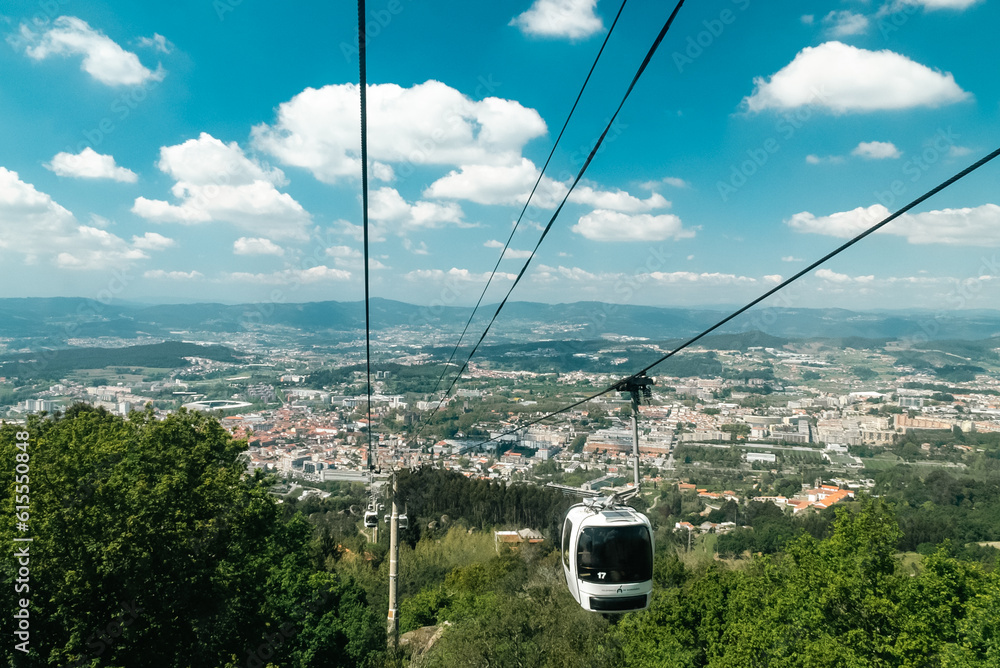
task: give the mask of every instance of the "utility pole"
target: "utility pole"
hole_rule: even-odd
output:
[[[398,611],[397,590],[399,549],[398,540],[398,522],[399,518],[397,502],[397,489],[396,474],[392,475],[392,494],[390,524],[389,575],[389,594],[387,628],[387,640],[389,649],[396,649],[398,642]]]

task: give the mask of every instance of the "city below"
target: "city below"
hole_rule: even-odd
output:
[[[0,360],[0,411],[8,422],[20,423],[29,413],[55,413],[81,401],[121,415],[152,409],[159,417],[180,409],[211,411],[236,438],[248,440],[247,469],[263,469],[321,496],[326,481],[368,482],[368,430],[372,431],[376,472],[429,466],[457,471],[466,477],[545,485],[590,492],[632,484],[632,437],[630,397],[611,392],[528,428],[522,426],[613,384],[653,354],[668,352],[675,341],[606,331],[593,341],[551,339],[531,346],[510,340],[471,362],[448,397],[444,395],[460,364],[443,364],[448,347],[424,344],[417,331],[379,332],[375,341],[370,415],[358,332],[343,327],[335,343],[320,347],[315,334],[299,338],[278,324],[260,334],[265,344],[246,345],[246,332],[181,331],[181,341],[153,336],[74,340],[75,348],[31,350],[32,336],[5,338],[7,352]],[[666,483],[697,496],[704,516],[728,501],[764,500],[795,513],[829,506],[873,485],[872,472],[902,464],[963,470],[981,449],[952,440],[952,434],[1000,432],[999,339],[927,341],[927,337],[794,339],[753,331],[712,337],[654,369],[653,396],[639,407],[640,468],[649,493]],[[707,523],[700,528],[684,522],[685,528],[722,532],[734,523]],[[793,477],[799,484],[776,491],[775,482]]]

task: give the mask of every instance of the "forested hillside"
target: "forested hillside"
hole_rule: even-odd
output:
[[[30,482],[18,486],[19,505],[30,488],[29,532],[30,542],[30,590],[20,595],[30,600],[30,652],[18,655],[17,666],[136,666],[217,667],[267,664],[248,662],[250,657],[267,658],[286,666],[377,665],[386,642],[381,616],[366,603],[364,591],[350,579],[312,567],[309,554],[310,528],[300,515],[284,522],[261,477],[245,478],[241,454],[246,444],[232,440],[215,419],[183,411],[157,423],[150,413],[133,413],[129,421],[89,407],[76,407],[59,420],[31,419],[28,425]],[[13,479],[5,472],[1,538],[9,547],[15,534]],[[6,425],[0,432],[3,471],[15,471],[15,428]],[[5,605],[4,655],[13,657],[14,601],[8,596]],[[3,562],[2,587],[12,593],[18,562],[6,557]]]
[[[186,357],[196,357],[231,363],[240,361],[232,349],[218,345],[202,345],[177,341],[168,341],[160,343],[119,348],[81,348],[57,350],[47,350],[10,356],[0,360],[0,374],[14,376],[24,379],[49,378],[57,380],[70,371],[80,369],[102,369],[109,366],[124,367],[178,368],[187,366]]]
[[[373,544],[360,525],[366,490],[358,484],[328,483],[329,498],[274,497],[264,476],[246,477],[241,457],[245,443],[232,440],[215,419],[182,411],[159,423],[148,413],[134,413],[128,420],[79,406],[59,418],[32,418],[26,429],[0,428],[0,465],[13,472],[18,461],[17,431],[29,432],[30,531],[17,533],[15,506],[24,503],[9,478],[3,489],[1,539],[30,535],[30,653],[16,657],[22,666],[359,666],[690,667],[937,666],[957,668],[1000,665],[1000,572],[967,542],[996,531],[997,474],[989,468],[965,476],[892,469],[878,479],[879,500],[865,497],[834,512],[789,518],[765,503],[736,507],[745,529],[717,540],[725,560],[686,553],[671,524],[688,506],[674,485],[664,487],[649,514],[657,529],[654,602],[647,612],[607,618],[581,610],[566,589],[553,537],[570,499],[540,487],[490,483],[428,468],[399,475],[399,494],[411,519],[400,552],[401,632],[430,627],[426,636],[441,631],[431,648],[386,649],[387,531]],[[513,550],[494,544],[493,528],[541,528],[548,540]],[[12,615],[19,604],[7,598],[4,656],[13,657]],[[19,565],[7,557],[0,585],[13,592]],[[914,544],[925,556],[904,562],[900,549]]]

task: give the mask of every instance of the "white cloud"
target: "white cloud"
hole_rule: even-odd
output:
[[[900,157],[901,153],[893,143],[889,142],[871,141],[873,142],[861,142],[856,148],[852,150],[852,155],[859,156],[870,159],[892,159]]]
[[[137,174],[126,168],[117,166],[113,156],[100,154],[89,147],[85,147],[79,154],[75,155],[65,152],[58,153],[44,166],[59,176],[65,177],[99,179],[105,178],[121,182],[133,183],[138,180]]]
[[[296,286],[302,284],[308,284],[332,281],[342,281],[351,279],[351,273],[345,270],[334,268],[324,265],[320,265],[305,269],[287,269],[269,273],[231,272],[225,277],[228,282],[243,283],[270,284]]]
[[[177,181],[170,191],[181,202],[177,205],[164,201],[137,197],[132,212],[153,222],[191,224],[214,222],[227,222],[252,234],[281,239],[304,239],[311,217],[289,194],[279,192],[275,186],[285,184],[285,177],[280,169],[269,167],[247,157],[235,142],[227,144],[203,132],[199,137],[174,146],[162,147],[158,167]]]
[[[241,237],[234,242],[233,247],[234,254],[239,255],[268,255],[283,256],[285,250],[267,238],[259,238]]]
[[[334,258],[334,263],[337,267],[342,268],[363,271],[364,267],[364,262],[362,252],[349,246],[338,245],[327,248],[325,252],[326,256]],[[374,257],[369,257],[369,270],[380,270],[390,268]]]
[[[851,277],[851,276],[824,268],[816,271],[815,275],[820,278],[830,282],[840,284],[855,283],[866,284],[874,281],[874,276],[872,275]]]
[[[94,213],[90,213],[90,219],[91,225],[98,228],[105,229],[109,227],[113,224],[110,220],[99,215]]]
[[[815,19],[814,15],[810,14],[800,16],[801,22],[806,25],[812,25]]]
[[[907,277],[889,277],[883,280],[888,284],[926,285],[947,284],[954,284],[963,282],[956,278],[948,277],[912,276]],[[992,280],[991,276],[980,276],[972,279],[965,280]],[[921,270],[921,273],[926,273],[926,270]]]
[[[406,250],[417,255],[429,255],[429,250],[426,243],[422,241],[416,244],[408,238],[403,238],[403,245]]]
[[[919,4],[929,10],[944,9],[953,9],[960,10],[965,9],[980,1],[978,0],[908,0],[910,4]]]
[[[156,243],[144,237],[131,244],[123,239],[99,227],[81,225],[69,211],[57,203],[47,194],[39,191],[32,185],[21,180],[16,172],[0,167],[0,254],[16,253],[23,256],[26,263],[33,264],[45,258],[61,268],[86,270],[128,267],[136,261],[149,258],[143,250]]]
[[[597,210],[581,217],[572,230],[588,239],[596,241],[660,241],[668,239],[681,239],[695,236],[695,231],[683,228],[680,218],[672,214],[653,215],[647,214],[630,215],[618,212],[603,210]]]
[[[334,224],[339,228],[340,233],[350,237],[359,243],[363,242],[364,236],[364,229],[362,225],[357,225],[345,220],[341,219]],[[369,224],[369,242],[374,243],[383,242],[387,240],[385,226],[380,224]]]
[[[545,133],[546,127],[540,115],[514,101],[491,97],[476,102],[443,83],[431,80],[407,89],[392,83],[370,85],[368,91],[369,159],[386,163],[401,163],[412,172],[412,165],[512,165],[520,161],[522,148],[529,141]],[[319,180],[332,184],[343,177],[360,177],[359,98],[357,85],[341,84],[307,89],[280,105],[274,125],[261,124],[252,129],[252,140],[255,147],[274,155],[281,163],[306,168]]]
[[[1000,246],[1000,206],[993,204],[985,204],[978,207],[939,210],[905,215],[883,228],[889,233],[905,236],[911,244],[935,244],[958,245],[977,247],[982,246],[995,247]]]
[[[135,201],[131,210],[135,214],[151,221],[163,223],[172,223],[191,224],[204,223],[213,220],[212,215],[199,206],[177,206],[161,200],[151,200],[140,196]]]
[[[645,212],[670,206],[670,202],[661,195],[654,192],[645,200],[636,197],[624,191],[619,190],[613,191],[604,191],[596,190],[588,186],[579,186],[574,189],[569,198],[570,202],[588,205],[597,209],[602,209],[628,213]]]
[[[531,250],[516,250],[508,247],[504,252],[502,259],[525,259],[531,256]],[[484,247],[494,249],[504,248],[504,244],[496,240],[489,240],[483,244]]]
[[[888,216],[890,212],[881,203],[866,208],[860,207],[851,210],[818,217],[809,212],[801,212],[792,216],[786,223],[791,228],[800,232],[813,233],[842,238],[851,238]]]
[[[575,39],[586,37],[604,29],[603,23],[595,12],[597,0],[536,0],[529,9],[511,20],[509,25],[518,27],[524,34],[539,37],[557,37]]]
[[[532,161],[523,157],[517,165],[463,165],[458,172],[454,170],[431,184],[423,193],[425,197],[468,200],[479,204],[523,206],[537,181],[539,171]],[[586,185],[579,185],[570,196],[569,201],[597,208],[632,213],[644,212],[669,207],[671,203],[655,191],[648,198],[642,199],[622,190],[602,190]],[[531,200],[533,207],[552,209],[566,196],[568,185],[543,176]]]
[[[665,177],[661,180],[668,185],[678,188],[690,188],[691,186],[689,182],[683,179],[676,177]]]
[[[149,270],[143,273],[144,278],[150,279],[171,280],[195,280],[203,277],[202,273],[195,270],[187,272],[177,271],[153,270]]]
[[[867,31],[869,24],[868,18],[863,15],[854,13],[848,10],[832,11],[823,18],[823,22],[826,32],[836,38],[862,34]]]
[[[326,249],[325,253],[328,257],[341,258],[362,258],[362,253],[358,250],[349,246],[341,245],[337,245]]]
[[[175,246],[174,240],[154,232],[147,232],[142,237],[136,236],[132,236],[132,245],[136,248],[143,250],[156,251],[162,250]]]
[[[961,146],[953,145],[949,147],[948,153],[948,157],[951,158],[963,157],[972,153],[972,149],[967,147]]]
[[[594,283],[620,276],[617,274],[595,274],[578,267],[566,267],[561,265],[557,267],[553,267],[543,264],[538,266],[532,276],[533,280],[548,281],[552,281],[559,277],[576,282],[587,282]]]
[[[801,262],[805,261],[801,258],[799,258],[792,256],[784,256],[780,259],[784,262]]]
[[[790,109],[805,106],[824,107],[835,113],[860,112],[918,107],[936,107],[965,100],[971,96],[957,85],[952,74],[938,72],[889,50],[870,51],[832,41],[813,47],[808,47],[799,52],[792,62],[766,80],[761,77],[754,78],[755,92],[743,100],[749,112],[759,112],[768,109]]]
[[[466,269],[453,268],[446,271],[437,269],[411,271],[403,275],[404,279],[415,282],[430,282],[439,283],[443,281],[462,283],[485,283],[490,277],[490,272],[478,273],[471,272]],[[512,281],[516,279],[516,274],[501,272],[497,272],[493,278],[493,282],[500,280]]]
[[[640,273],[622,272],[605,272],[595,273],[579,267],[552,266],[540,264],[531,275],[531,282],[540,288],[557,290],[570,288],[576,295],[585,290],[592,298],[611,300],[614,293],[621,299],[620,289],[633,290],[641,286],[664,287],[668,286],[682,289],[672,294],[676,296],[697,294],[703,296],[708,293],[699,290],[716,291],[718,295],[727,294],[730,300],[735,293],[725,293],[725,288],[759,289],[760,283],[776,284],[781,282],[782,276],[775,274],[758,278],[722,272],[697,272],[685,271]],[[572,282],[572,286],[560,286],[567,281]],[[555,296],[561,293],[553,292]]]
[[[91,270],[104,269],[111,267],[130,265],[138,260],[147,259],[148,255],[138,248],[131,247],[122,239],[105,230],[80,225],[71,238],[59,241],[66,242],[65,250],[56,254],[56,266],[66,269]]]
[[[834,155],[822,157],[814,154],[810,154],[806,156],[805,161],[809,164],[813,165],[824,164],[841,164],[845,161],[843,157]]]
[[[153,49],[164,54],[168,54],[172,52],[174,45],[162,35],[154,33],[153,37],[143,37],[139,38],[138,42],[140,46]]]
[[[923,7],[926,11],[943,10],[964,10],[978,3],[981,0],[889,0],[879,11],[879,15],[883,15],[907,10],[912,7]]]
[[[440,203],[422,200],[411,203],[407,202],[394,188],[384,187],[370,193],[369,208],[369,218],[376,223],[380,223],[383,229],[402,235],[414,230],[439,228],[447,225],[468,226],[463,220],[463,210],[455,203]]]
[[[247,185],[261,180],[279,187],[288,182],[282,171],[246,157],[243,151],[236,142],[226,144],[207,133],[202,132],[197,139],[191,139],[177,145],[161,147],[158,168],[179,182],[190,183],[196,185]]]
[[[166,74],[161,66],[154,72],[143,66],[136,54],[125,50],[104,34],[92,28],[84,21],[76,17],[60,16],[53,21],[51,28],[39,34],[35,33],[25,24],[21,26],[21,38],[27,43],[26,54],[33,59],[41,60],[54,55],[83,55],[81,68],[101,83],[111,86],[143,84],[148,81],[161,81]]]
[[[702,273],[679,271],[677,272],[652,272],[647,276],[656,282],[670,284],[692,284],[725,285],[751,284],[758,282],[754,278],[743,276],[715,272],[711,273],[703,272]]]
[[[487,205],[523,205],[538,177],[538,170],[534,163],[526,158],[521,158],[516,165],[489,165],[481,164],[465,165],[432,183],[423,193],[423,197],[461,199]],[[532,199],[532,204],[542,208],[554,208],[565,195],[568,186],[544,176]]]
[[[915,214],[905,214],[879,230],[879,234],[891,235],[904,237],[911,244],[935,244],[996,247],[1000,246],[1000,206],[993,204],[985,204],[980,206],[955,209],[946,209]],[[818,217],[808,212],[802,212],[794,215],[786,222],[794,230],[844,238],[852,237],[888,216],[890,212],[880,203],[869,207]]]

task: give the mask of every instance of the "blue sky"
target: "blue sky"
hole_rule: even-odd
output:
[[[357,101],[356,8],[350,3],[299,2],[294,9],[250,0],[203,0],[164,4],[62,0],[5,2],[0,50],[0,297],[75,296],[131,302],[357,300],[363,298]],[[653,305],[714,306],[743,303],[1000,145],[1000,47],[994,34],[1000,15],[995,0],[890,0],[772,3],[755,0],[717,0],[686,5],[512,298],[548,302],[594,300]],[[474,304],[620,4],[609,0],[526,0],[468,4],[427,0],[374,0],[368,3],[373,295],[423,304]],[[1000,165],[991,163],[772,300],[780,306],[870,308],[995,308],[1000,302]],[[630,0],[486,301],[500,299],[609,116],[673,5],[651,0]]]

